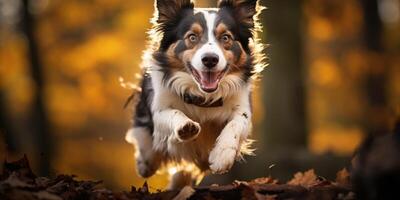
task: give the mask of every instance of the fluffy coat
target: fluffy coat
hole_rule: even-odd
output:
[[[154,17],[152,21],[153,27],[149,32],[150,41],[147,49],[144,53],[142,66],[144,70],[143,78],[141,82],[141,90],[136,101],[132,128],[127,133],[126,140],[134,145],[136,149],[137,172],[143,177],[148,177],[152,175],[163,166],[179,166],[170,171],[174,173],[169,188],[179,188],[200,180],[203,174],[208,171],[215,173],[225,173],[231,168],[235,160],[240,159],[243,154],[252,154],[249,145],[252,141],[248,139],[252,126],[251,93],[254,82],[258,77],[265,65],[262,52],[263,48],[257,37],[257,32],[262,29],[256,18],[262,9],[257,0],[222,0],[218,2],[217,8],[194,8],[194,3],[189,0],[156,0]]]

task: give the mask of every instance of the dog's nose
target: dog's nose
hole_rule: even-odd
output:
[[[204,54],[201,60],[202,60],[202,63],[208,68],[212,68],[216,66],[219,60],[219,58],[217,54],[213,53],[206,53],[208,54]]]

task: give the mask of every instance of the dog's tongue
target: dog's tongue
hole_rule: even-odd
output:
[[[200,79],[202,89],[207,92],[212,92],[216,90],[218,86],[219,81],[218,72],[202,72],[201,71],[200,76],[201,81]]]

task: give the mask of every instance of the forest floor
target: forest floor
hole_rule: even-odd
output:
[[[114,192],[104,187],[101,181],[87,181],[77,180],[75,176],[69,175],[59,175],[53,178],[43,177],[39,177],[34,174],[31,169],[28,160],[26,156],[19,160],[14,162],[4,162],[3,172],[0,176],[0,199],[7,200],[18,200],[22,199],[31,200],[59,200],[63,199],[70,200],[78,199],[87,200],[95,199],[104,200],[122,200],[145,199],[155,200],[174,199],[186,199],[189,195],[191,199],[205,199],[209,200],[216,199],[266,199],[270,200],[277,199],[315,199],[317,200],[344,199],[348,200],[355,199],[354,194],[351,190],[350,178],[348,172],[344,169],[337,173],[337,177],[335,181],[330,181],[316,175],[313,170],[296,173],[293,179],[286,183],[282,183],[270,177],[266,177],[260,178],[247,182],[236,181],[228,185],[214,185],[203,187],[186,188],[181,191],[159,191],[150,193],[146,182],[141,188],[132,187],[130,191],[118,192]]]

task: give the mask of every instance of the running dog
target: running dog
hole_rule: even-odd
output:
[[[235,161],[252,152],[248,145],[252,142],[248,139],[252,126],[251,92],[255,81],[265,66],[263,52],[263,46],[257,37],[257,33],[262,29],[257,17],[262,9],[257,0],[219,0],[217,8],[195,8],[192,0],[156,0],[154,17],[152,21],[153,26],[149,33],[149,45],[143,56],[142,68],[144,72],[134,109],[133,127],[127,133],[126,140],[135,145],[137,170],[141,177],[150,177],[163,166],[179,166],[172,177],[169,189],[177,189],[200,180],[204,173],[210,171],[218,174],[227,172],[231,168]]]

